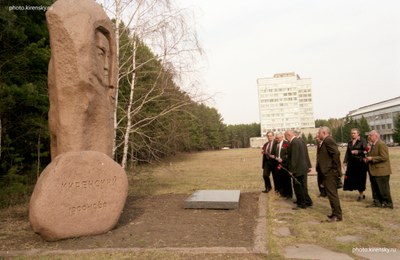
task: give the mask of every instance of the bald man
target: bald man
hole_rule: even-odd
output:
[[[323,185],[327,194],[330,204],[332,212],[328,217],[328,222],[335,222],[342,221],[342,212],[338,192],[338,176],[341,176],[341,168],[340,153],[337,145],[333,138],[331,137],[329,128],[325,126],[319,128],[318,134],[318,138],[321,142],[317,151],[317,171],[320,172],[323,177]]]
[[[305,151],[301,140],[297,138],[293,130],[287,130],[284,135],[286,140],[289,141],[289,144],[287,152],[288,169],[298,181],[293,183],[294,192],[295,192],[297,207],[293,210],[300,209],[304,209],[312,205],[312,201],[308,193],[307,186],[307,175],[310,170],[309,166],[309,162],[307,160],[308,156]]]
[[[375,191],[377,201],[371,206],[376,207],[388,208],[393,209],[393,204],[390,191],[390,187],[389,182],[391,173],[391,168],[389,156],[388,148],[384,142],[380,138],[380,134],[374,130],[370,132],[368,137],[371,143],[371,150],[368,156],[364,160],[368,164],[370,175],[370,179],[372,190]]]

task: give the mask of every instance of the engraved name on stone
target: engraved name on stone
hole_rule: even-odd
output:
[[[111,178],[100,179],[90,180],[84,180],[80,181],[80,180],[77,181],[61,182],[61,191],[66,191],[72,189],[83,189],[98,188],[102,189],[106,186],[115,186],[118,177],[114,176]]]
[[[91,214],[96,212],[97,211],[102,210],[106,210],[108,205],[106,201],[97,201],[93,203],[86,203],[76,206],[69,207],[69,209],[68,211],[70,216],[76,215],[79,214]]]

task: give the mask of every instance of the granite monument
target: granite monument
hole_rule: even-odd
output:
[[[51,57],[48,74],[48,89],[50,102],[49,117],[49,126],[51,137],[51,162],[41,174],[36,184],[30,201],[29,218],[33,230],[49,241],[82,236],[100,234],[108,231],[116,225],[124,206],[128,190],[128,180],[125,172],[112,158],[114,134],[114,107],[117,76],[116,71],[116,46],[112,23],[101,7],[94,0],[58,0],[47,10],[46,15],[50,36]]]

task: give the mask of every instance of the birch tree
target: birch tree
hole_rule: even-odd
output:
[[[120,158],[121,166],[125,168],[130,154],[135,150],[135,144],[138,140],[142,145],[141,149],[145,149],[149,154],[149,158],[157,158],[157,145],[151,144],[156,141],[149,133],[143,130],[170,114],[177,111],[192,102],[191,98],[181,98],[187,96],[194,95],[189,88],[178,97],[169,96],[169,101],[165,103],[165,95],[171,94],[171,84],[175,84],[186,73],[192,71],[194,60],[201,52],[196,35],[187,24],[187,17],[185,11],[177,8],[168,0],[144,0],[130,1],[116,0],[112,2],[104,2],[105,9],[113,13],[117,30],[116,37],[119,41],[119,82],[118,86],[119,92],[116,110],[118,117],[116,124],[117,135],[115,149],[123,148]],[[153,54],[144,59],[138,56],[138,50],[148,45]],[[140,77],[148,76],[147,74],[152,75],[152,81],[138,87]],[[155,106],[159,109],[156,113],[148,113],[143,117],[143,110],[149,106]],[[124,92],[120,90],[122,81],[129,85],[129,91]],[[128,40],[124,43],[121,38],[125,32]],[[141,88],[140,95],[136,95],[139,87]],[[162,106],[157,106],[157,102],[162,102]],[[129,157],[134,160],[135,156]],[[151,66],[156,64],[160,66]]]

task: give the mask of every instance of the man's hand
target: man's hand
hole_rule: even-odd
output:
[[[372,161],[372,157],[370,156],[364,158],[364,162],[367,163],[370,161]]]

